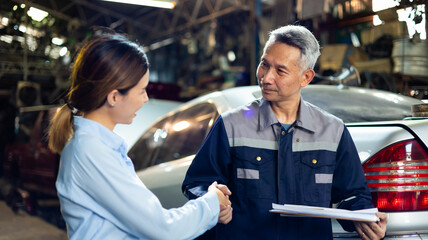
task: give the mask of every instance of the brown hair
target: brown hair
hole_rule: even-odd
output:
[[[97,37],[83,45],[76,58],[71,76],[72,85],[66,97],[67,104],[61,106],[50,122],[49,135],[49,148],[56,153],[61,153],[67,142],[72,136],[74,132],[73,125],[73,115],[78,112],[83,113],[88,113],[101,107],[106,102],[107,94],[116,89],[122,94],[126,95],[131,88],[135,86],[146,73],[149,67],[147,56],[139,45],[130,41],[124,36],[117,34],[110,34]]]

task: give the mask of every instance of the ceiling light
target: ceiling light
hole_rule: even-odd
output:
[[[376,26],[381,25],[383,22],[379,17],[378,15],[374,15],[373,18],[373,25]]]
[[[382,10],[389,9],[387,8],[392,8],[398,5],[399,3],[395,0],[373,0],[372,3],[372,9],[374,12],[378,12]]]
[[[48,12],[32,7],[31,6],[27,13],[32,19],[39,22],[43,20],[44,18],[48,16]]]
[[[4,17],[1,19],[1,23],[3,26],[7,26],[9,22],[9,19],[6,17]]]
[[[59,55],[62,57],[66,55],[68,51],[69,50],[65,47],[62,47],[59,52]]]
[[[20,25],[19,27],[19,31],[23,32],[21,33],[26,33],[27,29],[28,28],[24,25]]]
[[[227,60],[228,58],[229,62],[234,62],[236,60],[236,56],[234,52],[232,51],[228,51],[227,56]]]
[[[11,42],[12,44],[13,38],[11,35],[3,35],[1,36],[0,37],[0,41],[3,41],[10,44]]]
[[[175,7],[176,3],[176,1],[160,0],[103,0],[106,1],[121,3],[130,4],[146,6],[154,7],[163,8],[173,9]]]
[[[65,42],[64,41],[62,38],[54,37],[53,37],[51,41],[52,43],[60,46],[61,45]]]

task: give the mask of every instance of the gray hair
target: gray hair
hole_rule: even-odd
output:
[[[292,25],[288,25],[286,26],[280,27],[274,30],[269,33],[269,38],[265,45],[264,52],[268,46],[274,43],[280,42],[297,48],[301,51],[300,63],[299,63],[302,68],[302,70],[313,69],[320,54],[320,47],[318,42],[314,35],[306,28],[302,26]]]

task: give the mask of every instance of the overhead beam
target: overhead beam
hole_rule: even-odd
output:
[[[199,14],[199,13],[202,3],[203,0],[196,0],[196,4],[194,8],[191,16],[191,20],[192,22],[196,19]]]
[[[157,34],[153,34],[153,39],[162,38],[160,37],[165,37],[174,33],[182,31],[193,26],[218,18],[224,15],[226,15],[235,11],[240,10],[240,8],[235,6],[231,6],[231,7],[226,8],[213,13],[206,16],[201,17],[192,22],[188,22],[184,24],[178,26],[173,29],[169,29],[165,31],[163,31]]]

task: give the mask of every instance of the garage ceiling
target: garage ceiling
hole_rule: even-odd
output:
[[[125,33],[145,46],[172,38],[178,39],[188,32],[197,31],[206,23],[233,13],[242,13],[246,16],[254,15],[255,7],[248,7],[259,3],[258,8],[269,11],[272,7],[274,2],[291,2],[287,0],[265,0],[261,1],[251,0],[179,0],[174,9],[165,9],[94,0],[11,0],[0,3],[0,20],[8,18],[8,24],[0,24],[0,52],[0,89],[11,89],[17,86],[17,81],[30,81],[39,82],[43,89],[50,91],[61,87],[67,82],[69,62],[82,40],[91,33],[90,27],[95,26],[109,27],[118,32]],[[45,11],[50,14],[43,20],[39,22],[32,20],[26,13],[32,7]],[[55,37],[61,38],[65,42],[58,47],[51,40]],[[67,52],[67,56],[57,57],[63,47]]]
[[[98,0],[71,0],[67,1],[41,0],[30,1],[26,0],[12,0],[17,4],[24,4],[28,7],[34,7],[46,11],[58,21],[56,25],[60,34],[68,35],[74,31],[80,28],[84,29],[95,25],[108,27],[122,31],[134,36],[146,44],[150,43],[168,36],[222,16],[237,11],[248,11],[252,0],[180,0],[174,9],[164,9],[109,2]]]

